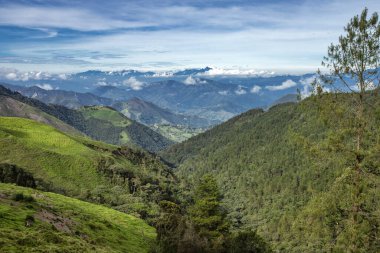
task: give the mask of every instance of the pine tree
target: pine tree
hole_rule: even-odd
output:
[[[222,195],[220,193],[217,183],[211,174],[205,174],[200,180],[194,192],[194,205],[190,209],[190,218],[195,228],[199,235],[207,240],[208,247],[207,251],[214,252],[221,252],[225,240],[225,236],[228,232],[229,225],[226,219],[226,213],[221,206]]]

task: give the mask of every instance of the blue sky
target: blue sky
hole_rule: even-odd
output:
[[[72,0],[55,0],[51,1],[33,0],[0,0],[0,68],[13,68],[25,71],[75,72],[90,69],[102,69],[107,70],[132,69],[166,70],[210,66],[226,68],[235,68],[269,70],[286,73],[309,72],[317,69],[329,44],[336,41],[349,19],[360,12],[364,7],[368,7],[371,13],[380,10],[380,1],[336,0],[324,1],[287,1],[271,0],[267,1],[183,0],[76,1]]]

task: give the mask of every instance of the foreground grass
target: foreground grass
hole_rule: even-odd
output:
[[[0,252],[139,252],[148,252],[155,240],[155,230],[139,219],[103,206],[93,204],[60,195],[12,185],[0,183]]]

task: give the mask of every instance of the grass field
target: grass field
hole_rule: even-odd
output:
[[[97,143],[85,138],[69,136],[47,125],[30,120],[20,118],[0,117],[0,162],[15,164],[28,170],[38,179],[43,179],[58,188],[60,188],[70,195],[78,195],[82,190],[95,188],[98,185],[105,184],[104,178],[96,172],[97,161],[101,158],[101,154],[83,144],[85,141],[96,145]]]
[[[155,230],[139,219],[103,206],[93,204],[60,195],[7,184],[0,183],[0,252],[137,252],[148,252],[155,239]]]
[[[119,112],[109,108],[102,106],[95,106],[91,107],[84,107],[79,110],[82,112],[86,119],[93,118],[110,122],[116,127],[126,127],[131,124],[131,121],[126,118]]]

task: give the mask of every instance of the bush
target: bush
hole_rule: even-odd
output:
[[[228,253],[267,253],[272,252],[272,251],[266,242],[254,231],[242,231],[240,232],[232,233],[227,240],[226,246],[227,250]]]
[[[16,201],[32,202],[34,202],[35,201],[33,197],[29,195],[25,195],[22,193],[18,193],[14,194],[14,195],[12,199]]]

